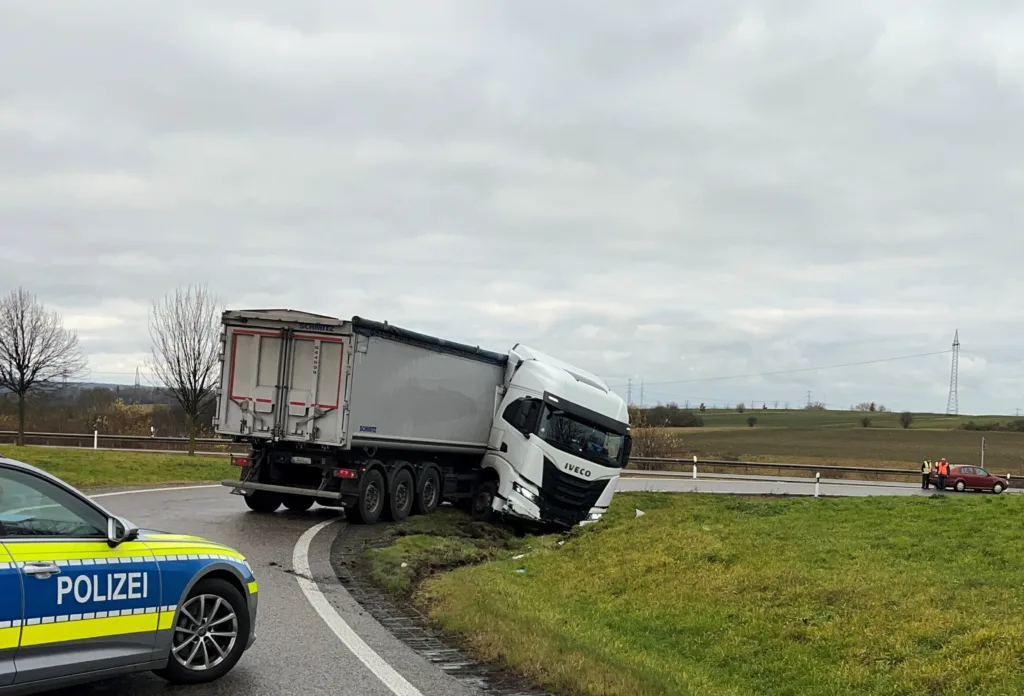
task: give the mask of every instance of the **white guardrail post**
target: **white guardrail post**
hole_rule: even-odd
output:
[[[98,449],[98,429],[94,431],[93,449]]]
[[[816,477],[814,497],[820,497],[820,472],[816,472]]]
[[[696,480],[698,476],[697,475],[697,463],[698,459],[696,455],[693,458],[694,464],[693,462],[692,477],[695,481]]]

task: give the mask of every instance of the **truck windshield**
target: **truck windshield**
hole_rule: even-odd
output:
[[[563,451],[583,458],[606,467],[621,468],[621,456],[625,435],[607,431],[599,426],[544,403],[544,410],[538,432],[539,437],[550,444]]]

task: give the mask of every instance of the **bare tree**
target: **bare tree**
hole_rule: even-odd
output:
[[[27,395],[33,390],[41,390],[62,384],[66,380],[81,376],[87,371],[87,360],[79,345],[77,334],[64,328],[62,319],[58,312],[47,311],[34,294],[18,287],[0,301],[0,388],[15,394],[18,399],[18,446],[24,444]]]
[[[149,330],[152,342],[152,359],[149,364],[155,375],[173,394],[186,415],[189,437],[188,453],[194,454],[198,416],[214,398],[219,374],[220,312],[218,299],[204,286],[180,288],[160,301],[154,302],[149,321]]]

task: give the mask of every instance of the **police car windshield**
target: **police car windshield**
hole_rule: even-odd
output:
[[[563,451],[588,460],[603,466],[617,468],[621,467],[621,454],[625,436],[604,429],[546,403],[537,435],[546,442]]]
[[[106,517],[87,503],[50,482],[24,472],[8,469],[0,469],[0,536],[13,537],[44,537],[105,538]]]

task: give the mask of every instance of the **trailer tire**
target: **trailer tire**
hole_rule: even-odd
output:
[[[424,470],[417,487],[414,509],[414,514],[425,515],[431,514],[436,508],[440,501],[440,494],[441,490],[440,477],[437,470],[433,467]]]
[[[371,469],[363,473],[357,505],[351,508],[352,515],[350,521],[355,524],[368,525],[374,524],[379,520],[387,498],[383,476],[379,470]]]
[[[485,480],[478,485],[473,494],[472,501],[471,514],[474,520],[481,521],[488,521],[493,511],[493,502],[497,494],[498,488],[497,482],[493,480]]]
[[[409,517],[413,507],[416,495],[415,482],[411,471],[405,467],[396,472],[391,482],[386,509],[386,518],[390,521],[403,522]]]
[[[282,497],[278,494],[265,491],[253,491],[251,494],[243,496],[246,504],[252,511],[259,513],[268,514],[276,512],[282,503]]]
[[[307,496],[291,495],[283,497],[283,504],[289,511],[296,512],[305,512],[309,510],[315,502],[313,498]]]

